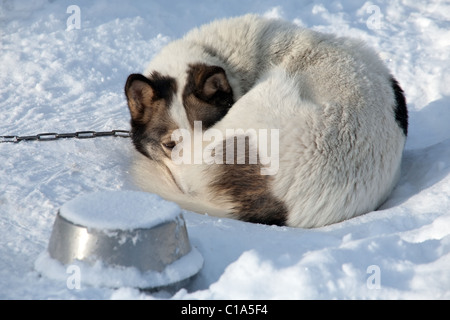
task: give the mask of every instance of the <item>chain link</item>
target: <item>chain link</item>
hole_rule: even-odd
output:
[[[17,143],[23,141],[51,141],[61,139],[73,138],[80,139],[88,139],[92,138],[110,136],[115,137],[130,138],[130,132],[126,130],[113,130],[111,131],[102,131],[98,132],[94,131],[80,131],[72,133],[41,133],[36,135],[28,136],[15,136],[17,135],[0,136],[0,143]]]

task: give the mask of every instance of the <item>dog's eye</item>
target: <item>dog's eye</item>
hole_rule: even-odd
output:
[[[170,150],[173,149],[176,145],[177,144],[173,141],[169,141],[171,142],[163,143],[162,144],[165,148]]]

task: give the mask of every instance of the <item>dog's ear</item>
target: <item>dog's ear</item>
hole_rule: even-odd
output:
[[[234,102],[232,87],[230,85],[225,71],[222,67],[206,65],[202,63],[189,65],[187,72],[187,81],[182,96],[184,105],[188,119],[193,128],[194,121],[202,121],[205,129],[209,128],[224,117],[232,106]]]
[[[232,94],[231,86],[230,86],[224,69],[218,66],[210,66],[202,64],[192,66],[191,73],[195,87],[195,95],[202,100],[208,102],[216,96],[223,96]]]
[[[132,119],[135,121],[145,122],[150,120],[151,114],[151,105],[154,100],[156,96],[155,92],[153,88],[150,80],[144,76],[140,74],[131,74],[128,78],[126,82],[125,89],[125,94],[127,98],[128,105]]]

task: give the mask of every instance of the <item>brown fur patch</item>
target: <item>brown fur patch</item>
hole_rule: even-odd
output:
[[[395,78],[391,76],[390,82],[394,92],[396,104],[394,109],[396,122],[402,130],[406,137],[408,133],[408,112],[407,108],[406,99],[404,95],[404,92]]]
[[[189,66],[187,80],[183,93],[183,104],[185,108],[188,120],[193,128],[194,121],[202,121],[203,128],[207,129],[223,118],[234,103],[232,89],[228,82],[224,69],[217,66],[209,66],[205,64],[194,64]]]
[[[273,176],[265,175],[261,175],[261,163],[249,164],[250,152],[248,140],[246,144],[245,159],[244,164],[237,164],[239,157],[244,156],[237,153],[237,138],[235,137],[224,142],[223,165],[214,165],[214,174],[217,176],[210,186],[214,193],[221,198],[231,201],[234,205],[232,213],[240,220],[257,223],[282,226],[286,224],[287,216],[287,209],[283,202],[276,198],[270,191],[270,186]],[[233,164],[226,164],[226,148],[234,148],[234,160]]]

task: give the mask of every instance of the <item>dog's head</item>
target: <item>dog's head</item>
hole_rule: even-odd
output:
[[[213,66],[199,63],[188,65],[184,79],[180,79],[154,71],[147,77],[140,74],[132,74],[128,77],[125,87],[125,91],[131,116],[131,133],[133,142],[136,149],[151,160],[162,161],[171,157],[171,152],[177,142],[171,140],[172,132],[177,129],[193,129],[194,121],[202,121],[202,126],[204,130],[209,128],[224,117],[234,102],[233,91],[228,81],[225,70],[218,66]],[[180,89],[180,83],[184,85]]]

